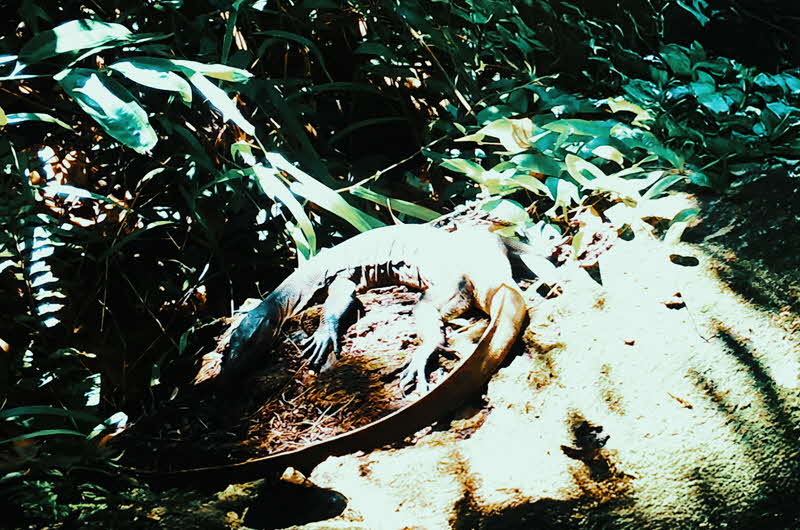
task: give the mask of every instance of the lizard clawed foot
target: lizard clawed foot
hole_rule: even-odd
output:
[[[425,376],[424,365],[421,370],[416,367],[413,361],[400,372],[400,386],[404,396],[407,396],[416,390],[420,392],[424,395],[430,390],[430,385]]]
[[[301,344],[304,348],[302,352],[303,357],[307,358],[312,368],[320,372],[326,371],[335,363],[339,349],[337,333],[322,326],[320,326],[313,334],[304,340]],[[327,354],[330,349],[331,355]]]

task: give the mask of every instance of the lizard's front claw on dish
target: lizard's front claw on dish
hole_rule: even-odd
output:
[[[301,354],[309,360],[311,367],[321,372],[326,370],[332,366],[336,359],[339,350],[338,339],[336,332],[320,327],[300,345],[305,346]],[[329,349],[332,355],[328,355]]]
[[[425,395],[431,387],[425,377],[424,369],[418,370],[411,362],[400,374],[400,386],[405,396],[416,390]]]

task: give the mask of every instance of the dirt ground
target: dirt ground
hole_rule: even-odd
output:
[[[330,458],[315,468],[306,481],[295,474],[278,483],[262,481],[230,487],[211,496],[174,489],[121,507],[113,520],[121,524],[134,516],[146,528],[466,528],[654,528],[743,527],[780,528],[799,527],[800,451],[800,219],[793,206],[800,203],[800,182],[788,178],[782,183],[759,181],[726,197],[701,197],[702,222],[686,231],[682,242],[671,245],[640,229],[631,240],[620,240],[600,258],[599,277],[568,263],[558,269],[564,294],[547,300],[530,292],[530,323],[516,352],[490,382],[485,395],[406,442],[375,451]]]

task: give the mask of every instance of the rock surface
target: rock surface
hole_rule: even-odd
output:
[[[631,241],[620,241],[600,259],[602,287],[580,269],[562,266],[563,294],[557,298],[535,302],[522,350],[493,378],[487,389],[485,410],[476,412],[474,402],[452,421],[423,434],[411,445],[328,459],[309,476],[314,484],[344,494],[349,505],[339,517],[306,525],[301,528],[529,528],[600,527],[608,528],[789,527],[799,525],[796,497],[800,489],[800,339],[794,314],[756,306],[732,289],[717,272],[726,265],[704,243],[667,245],[644,232]]]

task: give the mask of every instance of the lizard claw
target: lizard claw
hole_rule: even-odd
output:
[[[337,334],[327,329],[321,325],[313,334],[304,340],[301,344],[304,348],[302,351],[302,356],[308,358],[311,366],[320,372],[327,370],[332,366],[336,359],[339,349]],[[328,355],[329,350],[334,355]]]
[[[416,390],[420,392],[424,395],[429,391],[430,385],[425,376],[424,369],[420,371],[415,367],[413,361],[400,372],[400,386],[405,396],[409,395]]]

